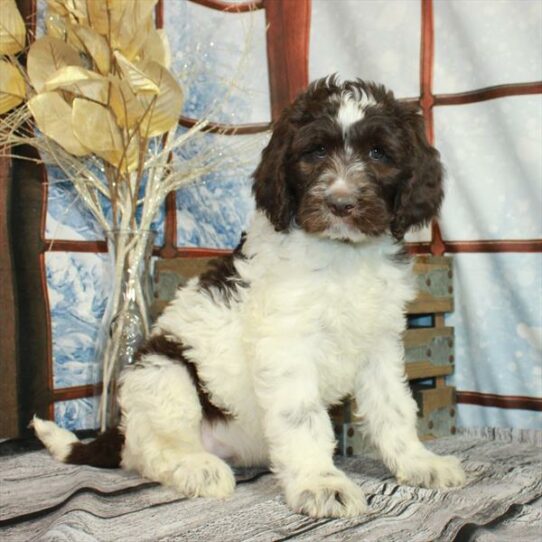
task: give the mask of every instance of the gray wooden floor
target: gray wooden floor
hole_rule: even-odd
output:
[[[180,498],[172,491],[120,470],[110,471],[55,463],[43,450],[0,457],[0,541],[182,541],[199,542],[306,540],[354,541],[499,541],[529,542],[542,539],[542,452],[539,433],[487,430],[433,442],[428,446],[440,453],[451,453],[460,457],[468,473],[468,484],[460,490],[429,490],[399,486],[379,461],[368,458],[337,459],[337,463],[362,487],[368,498],[370,511],[364,516],[348,520],[313,520],[289,511],[272,476],[261,470],[238,471],[238,486],[233,497],[224,501],[205,499],[188,500]]]

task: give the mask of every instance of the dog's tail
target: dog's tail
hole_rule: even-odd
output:
[[[93,441],[86,443],[81,442],[74,433],[60,427],[53,422],[34,417],[31,423],[36,435],[54,458],[65,463],[88,465],[103,468],[119,468],[121,461],[121,455],[124,442],[124,435],[117,427],[109,429],[102,433]]]

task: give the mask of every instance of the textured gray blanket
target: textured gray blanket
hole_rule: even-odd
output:
[[[468,474],[468,484],[460,490],[428,490],[398,485],[379,461],[364,457],[337,460],[338,464],[362,487],[368,498],[369,512],[362,517],[346,520],[315,520],[290,512],[285,505],[277,484],[269,473],[259,470],[238,471],[238,486],[233,497],[224,501],[205,499],[186,500],[167,489],[120,470],[108,471],[56,463],[43,451],[0,457],[0,541],[182,541],[199,542],[306,540],[355,541],[438,541],[460,540],[528,542],[542,540],[542,452],[540,434],[505,431],[479,431],[429,443],[429,447],[438,453],[458,455],[462,460]]]

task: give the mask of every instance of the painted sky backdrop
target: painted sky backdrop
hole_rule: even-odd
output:
[[[498,99],[469,105],[438,107],[434,109],[435,141],[447,170],[446,198],[440,227],[446,240],[509,239],[542,238],[542,95]],[[459,254],[454,256],[456,311],[446,319],[456,329],[456,374],[449,380],[459,390],[542,397],[542,254],[499,254]],[[195,118],[212,109],[215,121],[240,123],[269,121],[270,115],[263,10],[252,14],[223,14],[183,0],[165,1],[165,24],[172,46],[174,68],[187,92],[183,113]],[[435,31],[434,91],[440,93],[467,91],[491,85],[542,80],[542,4],[537,0],[451,0],[446,2],[434,1]],[[345,78],[356,77],[382,82],[394,90],[398,97],[414,97],[419,94],[420,0],[313,0],[310,51],[310,78],[337,72]],[[47,254],[47,274],[53,326],[54,382],[56,388],[92,383],[94,346],[107,288],[105,256],[54,252]],[[238,163],[233,155],[229,166],[177,192],[178,245],[233,248],[254,206],[250,194],[250,177],[265,139],[256,142],[251,159]],[[104,236],[58,171],[49,169],[47,237],[61,239],[96,239]],[[542,413],[458,405],[458,426],[542,428]],[[56,405],[57,420],[66,427],[88,427],[92,422],[93,400],[77,400]],[[212,148],[228,151],[225,136],[210,136]],[[428,239],[427,230],[408,237],[413,240]],[[233,90],[229,83],[233,72],[241,74]],[[161,217],[157,218],[156,229],[161,232]]]

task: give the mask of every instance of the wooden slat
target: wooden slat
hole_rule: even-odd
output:
[[[214,122],[209,122],[207,126],[202,130],[205,132],[226,135],[246,135],[263,133],[269,130],[272,124],[268,122],[245,124],[229,124]],[[198,123],[198,119],[189,118],[182,115],[179,119],[179,125],[187,128],[191,128]]]
[[[159,254],[164,258],[174,258],[177,254],[177,229],[176,206],[176,192],[171,192],[166,196],[165,205],[164,239],[164,244]]]
[[[531,82],[512,84],[497,85],[460,93],[446,94],[439,94],[434,96],[434,105],[442,106],[471,104],[494,99],[513,96],[522,96],[542,93],[542,81]]]
[[[455,388],[448,386],[446,388],[436,389],[438,388],[422,389],[414,389],[414,395],[418,398],[421,409],[420,413],[424,416],[438,409],[453,406],[455,403]]]
[[[527,239],[523,240],[519,239],[517,240],[484,240],[462,241],[445,241],[446,252],[451,253],[538,253],[542,252],[542,239]]]
[[[240,13],[253,11],[264,8],[264,4],[263,0],[251,0],[249,1],[232,3],[219,0],[189,0],[193,3],[212,9],[228,13]]]
[[[415,328],[407,330],[404,335],[404,343],[407,354],[406,369],[408,379],[411,380],[425,378],[430,378],[448,375],[453,373],[453,359],[446,358],[445,360],[438,359],[438,351],[434,353],[434,341],[439,339],[450,341],[450,353],[453,347],[453,328],[448,327],[434,328]],[[411,361],[408,358],[409,350],[422,347],[425,353],[418,359]],[[432,351],[428,356],[425,348]],[[445,351],[443,354],[447,356],[449,352]]]
[[[284,107],[290,104],[300,91],[308,85],[308,60],[311,4],[309,0],[265,0],[266,21],[268,26],[267,37],[267,49],[272,119],[276,121]]]
[[[432,0],[422,0],[421,25],[420,76],[420,104],[426,125],[426,134],[429,141],[432,144],[434,140],[433,107],[434,103],[434,96],[432,92],[434,59],[434,41],[433,6]]]
[[[159,260],[156,264],[156,269],[155,274],[159,281],[159,275],[165,271],[168,272],[172,272],[187,279],[199,275],[207,268],[208,264],[215,256],[211,256],[209,257],[174,258],[174,259]]]
[[[50,413],[48,408],[52,383],[51,338],[45,266],[41,229],[44,223],[44,215],[46,196],[46,184],[42,175],[42,169],[34,163],[22,160],[13,162],[13,172],[11,222],[13,242],[12,247],[13,261],[16,274],[17,326],[20,331],[18,345],[19,358],[18,381],[20,402],[19,407],[20,416],[19,425],[21,433],[29,432],[26,426],[36,412],[42,417],[47,417]],[[18,149],[20,153],[33,153],[33,149]]]
[[[216,258],[233,253],[231,249],[212,248],[198,247],[180,247],[177,249],[178,257],[183,258]]]
[[[453,312],[454,306],[453,299],[437,299],[430,296],[421,295],[413,302],[407,305],[407,314],[417,315],[424,314]]]
[[[517,409],[535,411],[542,411],[542,398],[537,397],[517,396],[509,396],[486,393],[467,391],[459,391],[457,394],[457,401],[458,403],[507,409]]]
[[[434,29],[433,0],[422,0],[421,25],[420,77],[420,105],[424,118],[427,138],[430,144],[434,144],[434,121],[433,108],[435,104],[435,98],[433,92],[434,50]],[[432,255],[443,255],[445,251],[441,230],[437,219],[433,218],[431,225],[431,240],[430,247]]]
[[[426,361],[427,362],[421,362],[407,363],[406,368],[407,380],[417,380],[427,378],[432,378],[441,376],[445,376],[453,374],[453,368],[451,365],[447,366],[438,366]]]
[[[43,246],[43,251],[50,252],[70,252],[93,253],[103,253],[107,252],[107,245],[106,241],[96,240],[83,241],[77,240],[44,239],[42,244]]]
[[[60,401],[65,401],[83,398],[86,398],[98,395],[100,395],[102,391],[102,385],[100,384],[98,385],[86,385],[55,389],[52,394],[55,402]]]
[[[447,327],[442,329],[430,328],[413,328],[406,331],[404,335],[404,343],[407,348],[421,345],[429,342],[436,337],[447,337],[451,340],[453,340],[453,327]]]
[[[9,218],[10,214],[11,180],[9,159],[4,156],[0,156],[0,294],[0,305],[2,315],[0,329],[0,384],[0,438],[14,437],[18,435],[19,418],[17,404],[17,330],[16,326],[17,312],[15,301],[15,280],[10,238]]]
[[[454,306],[453,293],[453,289],[442,296],[436,297],[430,293],[420,290],[416,300],[408,305],[407,310],[407,314],[420,314],[443,313],[453,311]],[[448,273],[451,279],[452,268],[451,259],[448,257],[424,255],[418,255],[415,261],[414,268],[414,273],[418,275],[428,275],[433,272],[439,272]]]

